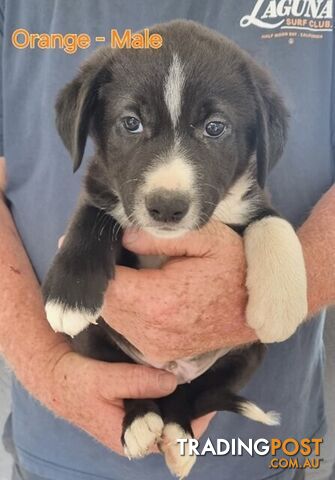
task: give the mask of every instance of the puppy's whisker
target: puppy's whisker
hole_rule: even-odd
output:
[[[128,218],[130,223],[132,227],[140,228],[139,227],[139,226],[136,218],[133,212],[128,216]]]
[[[97,233],[98,237],[101,235],[101,230],[99,231],[105,220],[106,213],[102,210],[100,210],[95,221],[94,225],[92,229],[92,234],[95,234],[95,232]]]
[[[98,236],[100,238],[102,236],[105,229],[111,222],[112,224],[112,217],[111,217],[108,215],[104,215],[102,223]]]
[[[113,224],[112,233],[112,242],[116,241],[115,240],[115,236],[114,234],[117,223],[115,223]]]
[[[115,241],[117,240],[118,236],[119,233],[122,228],[122,225],[120,224],[119,223],[115,234]]]
[[[133,179],[129,179],[121,184],[121,188],[125,185],[129,183],[136,182],[140,181],[139,180],[138,178],[131,178]]]

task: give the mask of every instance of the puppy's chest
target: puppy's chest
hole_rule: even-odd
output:
[[[138,350],[131,344],[121,336],[114,333],[112,336],[114,342],[130,357],[137,363],[143,365],[165,370],[175,375],[179,384],[188,383],[200,376],[213,366],[216,361],[228,353],[232,348],[224,348],[202,354],[192,357],[188,357],[166,362],[156,362],[149,360]]]
[[[216,361],[228,353],[232,348],[223,348],[211,352],[207,352],[193,357],[188,357],[163,363],[157,362],[150,362],[141,354],[135,356],[127,352],[129,354],[139,363],[156,368],[162,369],[174,374],[177,378],[178,384],[188,383],[200,376],[213,366]]]

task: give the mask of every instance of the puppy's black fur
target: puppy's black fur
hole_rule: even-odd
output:
[[[169,151],[178,148],[178,156],[184,155],[194,174],[191,207],[198,208],[191,223],[184,230],[201,227],[214,215],[215,209],[238,179],[247,172],[248,185],[240,200],[251,207],[242,215],[230,216],[227,223],[242,235],[249,225],[265,217],[276,216],[263,192],[266,176],[281,156],[286,138],[287,113],[268,76],[250,57],[225,38],[192,22],[179,21],[154,27],[149,31],[160,33],[165,41],[160,51],[119,50],[101,49],[84,65],[75,79],[63,89],[58,98],[56,107],[58,132],[74,160],[74,171],[80,166],[88,134],[95,140],[96,152],[88,168],[83,195],[65,238],[45,281],[43,290],[46,303],[80,315],[81,320],[87,313],[91,321],[98,318],[107,284],[113,278],[115,263],[138,268],[140,260],[121,246],[123,228],[129,224],[151,230],[168,231],[179,226],[173,221],[162,224],[142,217],[137,208],[142,203],[141,189],[147,180],[148,171],[158,168]],[[124,434],[134,420],[151,412],[161,415],[164,424],[175,423],[191,434],[191,420],[214,410],[226,410],[241,413],[248,402],[238,395],[262,360],[265,348],[260,342],[230,351],[216,361],[206,372],[189,383],[180,384],[174,393],[159,400],[125,400]],[[53,312],[47,315],[54,328],[73,335],[72,344],[75,350],[90,357],[111,362],[131,362],[142,355],[99,317],[98,324],[72,330],[68,319],[60,318],[53,326]],[[218,126],[225,125],[225,133],[216,139],[209,138],[203,128],[214,119]],[[135,135],[125,128],[124,118],[140,119],[144,131]],[[174,97],[167,101],[166,84],[170,81],[178,98],[178,88],[183,89],[179,107],[173,105]],[[180,109],[178,119],[173,123],[173,108]]]

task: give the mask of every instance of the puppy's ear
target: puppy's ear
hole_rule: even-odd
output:
[[[257,107],[257,143],[256,147],[257,169],[257,177],[259,185],[263,188],[265,183],[268,172],[273,168],[282,155],[286,140],[289,114],[282,100],[275,90],[269,77],[263,70],[259,69],[254,77],[254,86],[256,91]]]
[[[105,64],[106,58],[99,53],[91,58],[81,69],[76,78],[65,86],[60,92],[57,99],[55,107],[56,111],[56,125],[60,136],[64,144],[70,153],[73,160],[73,168],[74,172],[78,169],[81,163],[83,156],[88,135],[89,135],[91,123],[97,105],[100,87],[103,83],[107,82],[110,76]]]

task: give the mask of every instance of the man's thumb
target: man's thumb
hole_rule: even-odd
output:
[[[117,367],[116,376],[113,387],[113,395],[118,398],[124,399],[127,398],[157,398],[165,396],[173,392],[177,385],[176,377],[172,374],[162,370],[135,364],[114,364],[113,368]]]

